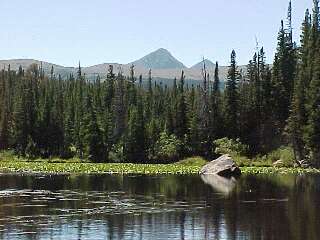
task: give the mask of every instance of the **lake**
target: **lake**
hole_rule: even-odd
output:
[[[230,180],[217,177],[183,176],[155,176],[67,175],[30,175],[2,174],[0,178],[0,239],[154,239],[302,239],[320,239],[320,175],[287,175],[281,176],[277,175],[243,176],[237,180]]]

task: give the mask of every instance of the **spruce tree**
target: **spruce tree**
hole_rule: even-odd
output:
[[[125,131],[126,125],[126,120],[127,110],[125,104],[125,81],[124,77],[121,72],[119,72],[117,78],[117,80],[115,86],[115,95],[113,99],[113,113],[114,121],[113,121],[115,125],[114,128],[114,132],[115,140],[117,141],[122,138],[121,137]]]
[[[87,112],[84,120],[86,124],[85,126],[84,135],[85,147],[86,149],[85,153],[88,159],[89,159],[94,162],[105,162],[106,158],[105,152],[105,148],[103,138],[102,132],[98,123],[96,110],[94,109],[93,102],[91,94],[90,93],[87,97],[87,102],[86,106]]]
[[[272,111],[274,131],[273,132],[273,141],[277,147],[278,147],[286,142],[283,135],[286,122],[289,116],[289,111],[293,95],[294,89],[294,82],[296,78],[296,65],[297,61],[296,56],[297,51],[295,45],[292,41],[291,31],[285,28],[282,20],[281,25],[278,37],[278,45],[276,54],[273,66],[272,79],[271,104],[273,107]]]
[[[0,98],[1,96],[0,103],[0,150],[2,150],[8,148],[9,144],[9,123],[8,114],[9,116],[8,107],[8,102],[7,104],[8,98],[8,90],[5,77],[4,76],[4,71],[2,71],[0,82],[0,88],[1,86],[0,93]]]
[[[134,65],[131,65],[130,67],[130,71],[128,87],[128,103],[134,105],[138,104],[137,103],[137,93],[135,83],[136,81],[134,69]]]
[[[185,78],[184,71],[182,71],[179,85],[178,89],[177,110],[176,117],[176,121],[175,132],[176,136],[182,139],[184,138],[186,133],[187,133],[187,115],[186,117],[187,111],[186,103],[184,85]]]
[[[201,154],[202,154],[207,157],[211,156],[210,155],[211,147],[210,148],[211,141],[210,137],[212,133],[213,126],[212,125],[210,113],[209,95],[210,89],[209,90],[210,82],[210,77],[205,63],[205,59],[203,59],[202,74],[202,84],[200,88],[200,100],[198,110],[198,121],[199,119],[198,126],[200,142],[199,145]]]
[[[146,158],[146,154],[145,131],[144,118],[143,114],[142,105],[141,101],[139,101],[138,107],[133,107],[130,109],[128,126],[125,137],[124,142],[124,156],[127,162],[131,162],[136,163],[141,162],[145,162]]]
[[[309,93],[308,91],[307,109],[309,114],[308,118],[306,138],[307,146],[309,149],[309,156],[311,161],[314,166],[319,167],[320,165],[320,56],[320,50],[317,56],[318,56],[315,62],[315,66],[313,76],[310,84]]]
[[[307,87],[310,82],[310,78],[308,70],[309,66],[309,48],[310,32],[311,28],[310,15],[308,9],[305,14],[305,19],[302,25],[301,44],[299,51],[299,56],[300,60],[297,69],[298,69],[295,81],[295,86],[294,93],[291,105],[290,118],[289,116],[287,127],[286,129],[289,137],[289,140],[293,147],[295,155],[296,160],[300,161],[306,158],[307,153],[305,147],[304,134],[307,117],[305,106],[306,104],[306,91]]]
[[[112,104],[112,100],[114,96],[115,92],[115,75],[113,71],[113,66],[111,65],[109,65],[106,82],[106,91],[104,99],[106,109],[110,109]]]
[[[13,117],[14,117],[14,127],[13,131],[14,131],[13,141],[13,145],[15,149],[18,154],[25,155],[25,151],[27,146],[28,140],[28,132],[27,117],[25,103],[25,95],[23,90],[22,88],[20,94],[21,94],[17,99],[16,97],[15,105],[15,109]]]
[[[221,99],[220,84],[219,71],[219,67],[218,62],[216,62],[214,76],[214,80],[211,95],[211,125],[212,123],[211,129],[212,127],[211,136],[211,140],[219,138],[222,134],[221,113]]]
[[[9,133],[8,129],[9,125],[8,120],[8,114],[7,109],[5,101],[3,105],[1,108],[0,126],[0,150],[3,150],[8,148],[9,146]]]
[[[239,127],[238,116],[239,106],[238,83],[240,77],[236,61],[236,52],[233,50],[231,54],[231,62],[229,67],[227,80],[226,85],[225,93],[224,108],[224,115],[226,132],[226,136],[233,138],[238,137]]]

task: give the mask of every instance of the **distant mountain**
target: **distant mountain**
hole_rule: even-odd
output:
[[[151,53],[140,59],[131,63],[124,64],[116,63],[105,63],[87,67],[82,67],[82,71],[89,80],[95,79],[98,75],[102,78],[105,78],[109,65],[113,65],[114,69],[114,72],[122,71],[124,75],[129,75],[131,65],[135,65],[135,74],[137,77],[141,74],[145,80],[148,75],[149,69],[152,69],[152,77],[158,81],[170,82],[175,78],[179,79],[181,75],[181,71],[183,70],[188,81],[193,83],[202,80],[201,69],[203,65],[202,61],[189,68],[172,56],[172,54],[166,49],[161,48],[156,51]],[[21,65],[23,69],[27,69],[32,64],[42,65],[45,73],[50,74],[51,68],[53,66],[56,75],[60,74],[64,78],[71,74],[76,74],[78,68],[74,67],[66,67],[59,65],[42,61],[31,59],[13,59],[11,60],[0,60],[0,68],[7,68],[10,63],[11,70],[18,70]],[[214,74],[215,64],[207,59],[205,61],[211,80]],[[219,72],[220,80],[225,81],[227,77],[227,73],[228,67],[224,66],[219,66]],[[240,66],[243,72],[247,71],[245,66]]]
[[[31,59],[13,59],[11,60],[0,60],[0,69],[4,68],[8,68],[9,64],[12,70],[18,70],[20,66],[24,69],[30,68],[28,67],[33,64],[37,64],[38,66],[42,65],[42,67],[45,72],[45,73],[49,74],[53,65],[54,69],[54,70],[56,74],[60,74],[63,78],[67,76],[71,73],[75,72],[75,68],[70,67],[66,67],[59,65],[42,61]]]
[[[191,67],[191,69],[195,69],[200,70],[203,68],[203,63],[205,63],[207,69],[214,68],[215,68],[215,64],[211,61],[209,59],[205,59],[205,60],[198,63]]]
[[[174,57],[172,55],[168,50],[161,48],[132,63],[136,66],[143,67],[149,69],[182,69],[186,68],[184,64],[179,61]]]

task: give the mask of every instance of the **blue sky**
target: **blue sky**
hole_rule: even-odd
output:
[[[260,44],[264,46],[267,53],[267,61],[271,63],[276,45],[276,38],[281,19],[286,17],[288,0],[157,0],[92,0],[88,1],[66,0],[53,0],[49,1],[31,0],[26,1],[16,0],[1,0],[1,12],[0,59],[21,58],[33,58],[68,66],[75,66],[80,59],[83,67],[105,62],[127,63],[141,57],[148,53],[161,47],[168,49],[172,54],[188,66],[192,65],[200,61],[204,56],[223,65],[228,64],[230,52],[234,48],[237,52],[239,64],[246,64],[253,54],[255,47],[255,35],[258,39]],[[305,9],[312,7],[312,0],[293,0],[293,10],[295,38],[298,39]]]

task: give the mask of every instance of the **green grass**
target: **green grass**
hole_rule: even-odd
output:
[[[178,162],[177,163],[177,164],[187,166],[204,166],[207,162],[206,160],[201,157],[197,156],[198,157],[192,157],[184,159]]]
[[[199,157],[188,158],[179,162],[172,164],[141,164],[119,163],[92,163],[75,158],[66,160],[57,158],[45,159],[31,159],[19,158],[10,151],[6,151],[4,152],[0,152],[0,172],[21,172],[44,173],[52,174],[59,173],[78,173],[95,174],[99,173],[122,174],[143,174],[147,175],[166,174],[186,175],[193,174],[197,174],[201,168],[207,161]]]
[[[301,168],[285,167],[241,167],[241,170],[243,174],[250,174],[254,175],[261,174],[279,174],[283,175],[290,174],[320,174],[320,169],[310,168],[305,169]]]
[[[71,173],[100,174],[102,173],[117,174],[133,174],[154,175],[163,174],[186,175],[191,175],[198,174],[203,164],[199,165],[184,165],[180,162],[175,164],[133,164],[121,163],[117,164],[107,163],[103,164],[85,163],[61,163],[39,162],[33,162],[15,161],[17,162],[2,161],[0,164],[0,172],[44,173],[53,174],[58,174],[62,173],[66,174]],[[320,173],[320,170],[316,169],[286,168],[266,167],[241,167],[242,174],[288,174],[311,173]]]
[[[133,174],[154,175],[163,174],[186,175],[194,175],[198,174],[201,168],[207,161],[200,157],[194,157],[185,159],[173,164],[141,164],[119,163],[104,163],[98,164],[94,163],[84,162],[76,158],[68,160],[64,160],[56,158],[48,159],[38,159],[30,160],[17,157],[11,152],[0,152],[0,172],[33,173],[62,174],[76,173],[95,174],[100,174],[104,173],[113,174]],[[243,157],[235,157],[235,160],[239,165],[243,174],[289,174],[312,173],[320,173],[320,170],[316,169],[288,168],[290,167],[274,167],[268,164],[268,162],[259,160],[253,161]]]
[[[122,174],[143,174],[147,175],[168,174],[186,175],[197,174],[202,166],[185,166],[181,164],[170,164],[166,165],[162,164],[146,164],[108,163],[99,164],[89,163],[61,163],[39,162],[11,162],[5,161],[0,163],[0,172],[25,172],[48,173],[81,173],[94,174],[99,173]]]

